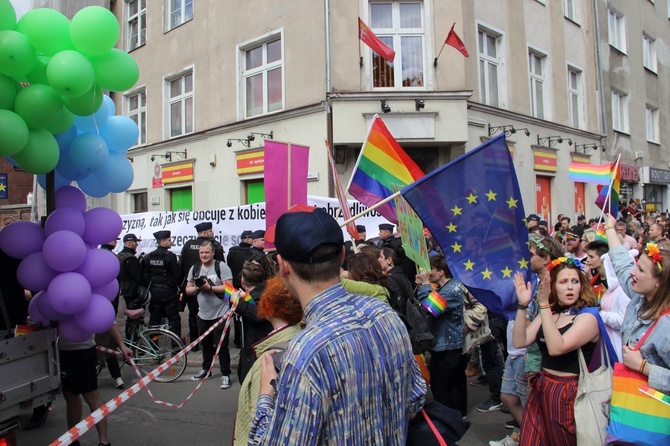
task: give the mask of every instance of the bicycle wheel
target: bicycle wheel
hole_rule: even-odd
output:
[[[185,347],[180,339],[173,333],[167,330],[151,328],[141,331],[138,335],[136,344],[134,346],[134,361],[143,373],[147,374],[170,360]],[[183,356],[155,378],[156,382],[171,382],[179,378],[183,373],[187,364],[187,360],[186,355]]]

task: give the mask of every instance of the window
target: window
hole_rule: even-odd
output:
[[[193,72],[189,71],[179,76],[167,80],[167,88],[168,108],[167,112],[168,120],[168,131],[169,137],[174,137],[194,132],[194,109]]]
[[[134,49],[145,44],[146,40],[146,0],[130,0],[127,6],[128,10],[128,50]]]
[[[531,115],[538,118],[543,119],[545,118],[545,103],[544,96],[545,68],[546,56],[530,51],[528,54],[530,85]]]
[[[132,193],[131,196],[132,213],[148,212],[147,192],[140,192],[138,193]]]
[[[480,99],[482,103],[498,107],[500,106],[499,87],[499,68],[501,63],[501,59],[499,55],[500,41],[500,37],[495,35],[488,31],[479,28],[478,35],[478,47],[480,86]]]
[[[193,16],[193,4],[194,0],[168,0],[168,31],[188,21],[192,20]]]
[[[656,44],[655,40],[650,37],[646,35],[643,35],[643,64],[645,68],[655,73],[657,72]]]
[[[395,50],[396,55],[393,63],[388,62],[375,53],[372,53],[373,88],[407,88],[424,86],[424,35],[422,2],[405,2],[393,1],[391,2],[370,2],[370,27],[383,43]]]
[[[147,120],[146,113],[146,91],[143,89],[126,96],[127,112],[127,116],[129,117],[138,125],[139,133],[138,139],[135,146],[147,144],[146,127]]]
[[[626,35],[625,18],[614,11],[608,8],[608,22],[609,44],[620,51],[624,53],[626,52]]]
[[[646,137],[649,142],[660,143],[659,130],[659,110],[648,105],[646,107]]]
[[[569,19],[575,22],[577,22],[577,10],[576,12],[577,4],[577,0],[563,0],[563,3],[564,17]]]
[[[572,67],[568,67],[567,77],[568,87],[569,125],[576,128],[583,128],[582,111],[583,107],[582,106],[583,97],[582,92],[582,71]]]
[[[284,97],[283,92],[284,86],[283,71],[283,49],[281,36],[274,35],[261,44],[243,50],[243,78],[245,94],[245,109],[246,117],[254,116],[282,110]]]
[[[627,95],[621,94],[613,90],[611,94],[612,110],[612,126],[615,131],[624,132],[628,133],[628,99]]]

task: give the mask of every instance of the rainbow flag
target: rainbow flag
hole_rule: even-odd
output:
[[[425,175],[416,164],[404,151],[391,134],[379,116],[375,114],[352,175],[348,188],[348,192],[362,203],[370,207],[393,194],[393,185],[407,186]],[[388,220],[397,224],[398,220],[394,200],[390,201],[375,209]]]
[[[644,385],[639,388],[639,392],[640,391],[665,404],[670,406],[670,396],[659,391],[655,389],[645,385]]]
[[[607,185],[610,181],[610,176],[612,169],[612,163],[608,163],[600,165],[596,165],[588,163],[575,162],[571,162],[569,166],[568,177],[571,181]]]
[[[434,317],[438,317],[440,315],[446,310],[447,306],[447,302],[438,292],[434,290],[425,298],[422,302],[423,307],[431,313]]]
[[[600,208],[616,217],[618,213],[619,207],[620,176],[621,175],[620,162],[620,156],[615,164],[613,164],[610,175],[610,181],[608,181],[607,185],[598,187],[599,193],[596,199],[595,204]],[[611,180],[612,190],[609,194],[609,203],[606,203]]]
[[[601,224],[597,227],[596,234],[596,239],[599,240],[607,242],[607,239],[604,228]]]
[[[251,304],[255,304],[255,302],[249,293],[247,293],[243,290],[239,290],[234,287],[230,282],[226,281],[224,284],[224,289],[225,299],[230,301],[233,294],[240,291],[239,298]],[[231,302],[234,303],[234,301]]]

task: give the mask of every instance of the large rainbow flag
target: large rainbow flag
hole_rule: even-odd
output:
[[[393,137],[379,116],[375,114],[352,175],[348,188],[348,192],[362,203],[369,207],[394,194],[393,184],[405,186],[424,176],[423,172],[405,152]],[[375,209],[388,220],[397,224],[397,218],[394,201],[390,201]]]
[[[571,162],[569,166],[568,177],[571,181],[607,185],[610,181],[610,176],[612,169],[612,163],[608,163],[600,165],[596,165],[588,163],[575,162]]]
[[[599,186],[599,193],[596,199],[595,204],[601,209],[615,216],[617,216],[619,208],[620,175],[621,174],[620,161],[620,155],[616,162],[612,166],[610,172],[610,178],[606,186]],[[610,184],[611,184],[612,189],[609,193]],[[609,201],[606,200],[609,194]]]

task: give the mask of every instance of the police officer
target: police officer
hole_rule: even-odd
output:
[[[196,239],[192,239],[186,242],[182,248],[180,262],[182,278],[186,278],[191,267],[196,263],[200,261],[199,256],[199,248],[201,243],[206,240],[210,240],[214,245],[214,260],[225,262],[223,246],[215,240],[212,228],[213,224],[210,222],[203,222],[194,226],[198,235]],[[198,338],[199,334],[197,321],[198,307],[197,295],[193,296],[188,296],[185,292],[183,293],[189,313],[188,318],[190,343]],[[193,350],[198,351],[200,346],[196,346]],[[182,290],[185,290],[185,281],[182,285]]]
[[[265,242],[265,230],[254,230],[251,235],[252,241],[252,245],[249,251],[249,255],[247,256],[247,260],[252,256],[256,254],[260,254],[264,256],[265,254],[264,248]]]
[[[394,229],[394,225],[385,223],[379,225],[379,234],[381,239],[378,243],[378,247],[382,248],[383,247],[392,245],[396,247],[401,245],[401,241],[399,238],[395,237],[393,233]]]
[[[176,256],[168,249],[172,246],[171,231],[163,230],[154,233],[157,245],[157,249],[146,255],[143,264],[143,271],[145,282],[149,284],[152,297],[149,307],[150,315],[149,325],[159,325],[163,317],[167,317],[170,329],[174,333],[181,338],[181,328],[179,308],[178,288],[181,282],[182,276]]]
[[[120,265],[118,277],[120,289],[126,303],[126,308],[130,310],[140,309],[145,304],[140,300],[139,287],[144,284],[144,278],[141,265],[136,255],[136,250],[140,241],[135,234],[129,233],[123,236],[124,247],[117,255]],[[132,325],[134,321],[128,318],[126,322],[126,338],[130,339],[133,329]]]

